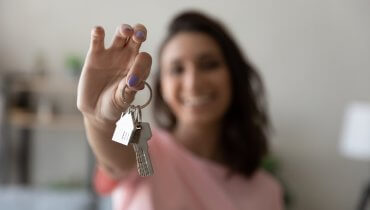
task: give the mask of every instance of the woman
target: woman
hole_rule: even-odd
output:
[[[159,70],[155,80],[154,117],[161,129],[153,129],[153,136],[149,142],[149,151],[154,169],[154,176],[142,178],[137,175],[135,158],[132,148],[120,145],[111,140],[116,121],[120,115],[132,102],[137,91],[144,89],[144,82],[149,75],[151,64],[151,56],[147,53],[139,51],[140,45],[146,40],[146,28],[142,25],[130,26],[125,24],[118,27],[111,48],[104,49],[104,31],[100,26],[92,30],[91,44],[79,83],[77,105],[83,115],[89,142],[96,156],[98,164],[95,182],[97,190],[101,193],[110,193],[114,190],[114,209],[121,209],[239,209],[269,210],[282,209],[282,203],[280,187],[275,180],[260,168],[261,159],[267,152],[267,141],[268,121],[264,106],[263,87],[257,72],[243,57],[235,42],[219,23],[201,14],[194,12],[186,12],[176,17],[170,25],[169,32],[160,49],[159,56]]]

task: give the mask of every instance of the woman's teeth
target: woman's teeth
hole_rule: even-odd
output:
[[[184,105],[187,106],[197,106],[205,104],[209,102],[210,100],[211,102],[211,96],[209,95],[203,95],[205,96],[189,97],[184,99]]]

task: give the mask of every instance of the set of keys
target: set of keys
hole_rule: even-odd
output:
[[[113,134],[112,140],[119,143],[126,145],[132,144],[133,147],[136,154],[137,167],[139,175],[144,177],[153,175],[154,173],[148,151],[148,140],[152,137],[151,129],[149,123],[142,121],[141,109],[145,107],[149,104],[152,97],[152,91],[149,85],[145,83],[150,91],[150,98],[147,103],[141,106],[130,105],[126,112],[121,114],[121,118],[117,121],[115,130]],[[123,94],[125,90],[124,87]]]

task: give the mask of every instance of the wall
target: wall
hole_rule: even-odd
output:
[[[283,175],[296,198],[295,210],[313,209],[340,210],[353,209],[364,184],[370,177],[369,164],[345,159],[338,152],[338,146],[344,109],[348,103],[355,100],[370,101],[369,69],[370,65],[370,1],[363,0],[353,1],[340,0],[282,1],[209,1],[203,0],[175,1],[84,1],[0,0],[0,69],[30,71],[34,68],[35,54],[42,52],[46,54],[48,68],[56,75],[66,75],[63,64],[64,57],[68,52],[86,53],[89,41],[90,29],[97,24],[105,26],[108,44],[116,26],[121,23],[143,23],[147,26],[149,33],[148,39],[143,48],[156,58],[156,50],[165,32],[165,26],[173,15],[185,8],[197,8],[207,11],[222,20],[234,34],[244,51],[262,72],[267,86],[271,112],[275,128],[274,149],[283,162]]]

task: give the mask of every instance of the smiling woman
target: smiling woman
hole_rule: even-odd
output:
[[[181,132],[182,128],[197,128],[208,139],[216,134],[216,138],[222,138],[214,140],[218,145],[216,146],[219,160],[223,161],[228,167],[249,177],[260,165],[261,159],[267,151],[268,120],[266,111],[262,81],[254,68],[243,56],[240,50],[225,29],[218,23],[200,14],[189,13],[177,17],[170,26],[168,35],[160,50],[160,70],[156,80],[157,81],[154,116],[160,126],[169,131]],[[214,130],[206,135],[207,127],[213,126]],[[200,147],[200,142],[193,141],[195,149]],[[209,147],[208,142],[204,147]]]
[[[84,117],[89,142],[99,162],[94,184],[100,193],[114,193],[114,209],[159,209],[163,210],[186,209],[232,210],[237,209],[278,210],[283,208],[281,190],[277,181],[260,168],[261,161],[268,151],[268,120],[265,108],[262,82],[255,69],[248,63],[231,37],[219,23],[199,13],[193,12],[186,12],[175,18],[170,25],[169,32],[159,52],[159,70],[155,82],[155,107],[154,114],[160,128],[153,130],[153,136],[148,143],[155,175],[144,178],[139,177],[135,169],[135,157],[130,147],[123,147],[110,140],[115,126],[115,121],[120,115],[120,111],[126,110],[137,91],[144,89],[144,83],[150,72],[151,60],[150,54],[139,52],[140,45],[146,38],[146,28],[142,25],[133,26],[125,25],[118,27],[112,47],[104,49],[104,30],[100,27],[93,29],[91,45],[80,80],[78,99],[78,106]],[[122,90],[125,98],[129,101],[122,101]]]

